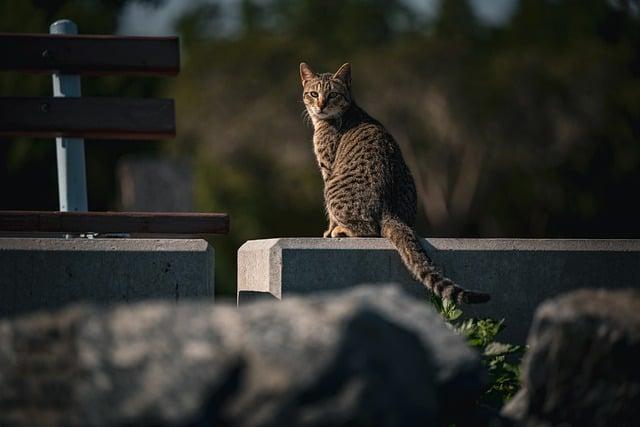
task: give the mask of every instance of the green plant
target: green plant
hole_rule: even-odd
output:
[[[490,379],[490,383],[479,403],[498,409],[516,393],[520,386],[520,364],[525,348],[519,345],[504,343],[496,341],[496,336],[505,328],[504,319],[498,320],[487,318],[482,319],[472,318],[461,320],[463,314],[462,310],[453,303],[432,295],[430,301],[452,328],[465,337],[469,345],[481,352],[483,365],[487,368]]]

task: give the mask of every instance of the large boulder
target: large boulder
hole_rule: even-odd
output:
[[[632,291],[609,291],[583,290],[571,293],[544,303],[537,310],[528,340],[529,349],[523,363],[523,389],[504,407],[503,414],[526,425],[537,426],[637,426],[640,418],[640,293]]]
[[[430,425],[471,415],[471,407],[482,390],[483,378],[478,356],[455,334],[425,302],[413,299],[394,286],[359,287],[345,292],[254,303],[238,309],[230,304],[157,303],[109,308],[78,306],[51,313],[42,313],[0,322],[0,425],[217,425],[268,426],[289,425],[322,426],[354,425],[389,426]]]

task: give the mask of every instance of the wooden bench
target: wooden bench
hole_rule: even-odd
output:
[[[103,35],[78,35],[75,23],[64,19],[51,25],[50,34],[0,34],[0,71],[12,71],[53,74],[54,97],[0,97],[0,136],[24,136],[56,138],[60,211],[0,211],[0,232],[53,232],[80,234],[91,233],[140,234],[213,235],[228,234],[230,217],[225,213],[166,213],[88,212],[83,138],[102,139],[158,139],[176,137],[174,102],[169,99],[143,99],[100,97],[80,97],[80,75],[100,76],[118,74],[159,75],[176,76],[180,69],[179,41],[177,37],[127,37]]]

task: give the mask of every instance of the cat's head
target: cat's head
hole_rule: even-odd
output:
[[[342,65],[336,73],[328,73],[318,74],[313,71],[309,65],[304,62],[300,64],[300,73],[303,90],[303,101],[308,111],[312,118],[323,120],[336,118],[342,115],[349,107],[352,101],[350,87],[351,89],[351,67],[349,63]]]

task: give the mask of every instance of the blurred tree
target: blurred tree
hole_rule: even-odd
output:
[[[303,1],[291,0],[273,0],[274,27],[277,31],[294,37],[307,39],[324,48],[329,47],[335,51],[344,52],[355,48],[374,45],[389,41],[400,32],[414,27],[415,19],[410,10],[401,2],[394,0],[308,0]]]
[[[265,14],[264,7],[261,7],[259,4],[252,0],[241,0],[240,5],[240,17],[242,24],[242,31],[246,34],[250,34],[263,31],[265,28]]]
[[[436,21],[435,28],[437,37],[447,40],[465,39],[471,41],[478,35],[481,28],[479,24],[468,0],[447,0],[440,3],[440,9],[438,17]]]

